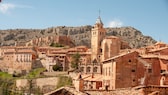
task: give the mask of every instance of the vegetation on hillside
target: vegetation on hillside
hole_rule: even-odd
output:
[[[42,72],[43,72],[47,69],[43,68],[36,68],[38,69],[33,69],[31,72],[26,75],[26,78],[36,78],[43,77]]]
[[[13,77],[14,76],[5,72],[0,72],[0,95],[11,95],[9,93],[9,89],[10,91],[13,87],[15,82],[15,78]]]
[[[35,78],[43,77],[42,72],[45,71],[45,68],[38,68],[31,71],[31,72],[24,76],[16,76],[15,74],[11,75],[13,74],[9,74],[6,72],[0,72],[0,95],[23,95],[23,94],[25,91],[24,87],[21,91],[20,89],[20,91],[16,90],[16,85],[15,83],[16,79],[25,78],[27,78],[30,82],[30,87],[28,87],[32,89],[32,91],[34,91],[36,93],[40,93],[37,87],[35,90],[32,86],[31,88],[31,80]],[[36,94],[39,95],[43,95],[41,94]]]
[[[13,78],[11,74],[9,74],[6,72],[0,72],[0,79],[9,79]]]
[[[0,72],[0,95],[23,95],[23,93],[34,93],[36,95],[40,95],[44,94],[41,92],[43,92],[40,88],[36,87],[34,87],[33,82],[34,78],[44,77],[42,73],[44,70],[45,72],[45,68],[38,68],[31,71],[31,72],[24,76],[19,77],[15,77],[12,75],[5,72]],[[64,75],[60,75],[56,76],[58,77],[58,85],[57,83],[56,88],[59,88],[65,86],[72,86],[72,79],[69,77],[65,75],[67,74],[62,74]],[[28,84],[30,84],[26,87],[24,87],[19,90],[16,88],[16,84],[15,83],[16,79],[20,79],[23,78],[28,79]]]
[[[70,77],[64,76],[59,76],[59,80],[56,88],[59,88],[65,86],[72,86],[72,79]]]
[[[53,47],[63,47],[65,46],[59,43],[51,43],[50,46]]]

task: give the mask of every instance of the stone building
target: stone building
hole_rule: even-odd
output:
[[[168,64],[167,66],[168,61],[168,57],[167,54],[168,50],[167,49],[167,45],[162,44],[161,45],[163,46],[157,46],[161,44],[157,44],[154,45],[149,47],[148,45],[147,47],[142,49],[138,49],[134,50],[135,49],[126,50],[125,53],[123,51],[118,55],[111,58],[107,59],[103,61],[102,69],[103,73],[102,72],[103,78],[103,88],[106,89],[112,90],[117,88],[132,87],[140,85],[145,85],[143,86],[152,85],[166,85],[168,80],[166,76],[168,69]]]
[[[72,56],[78,53],[80,56],[80,61],[79,66],[80,64],[82,69],[82,65],[84,68],[89,62],[90,64],[90,61],[91,53],[89,52],[87,47],[85,46],[78,46],[76,47],[71,48],[59,47],[55,48],[51,47],[39,47],[37,48],[37,52],[39,56],[39,58],[42,64],[45,68],[47,68],[48,71],[53,71],[52,69],[53,65],[57,64],[59,63],[63,71],[67,71],[71,69],[71,66]],[[82,71],[84,69],[83,67]]]
[[[102,61],[115,56],[119,54],[121,46],[121,41],[118,37],[112,36],[108,36],[104,39],[103,40],[101,46],[102,44],[101,48],[102,46],[102,52],[101,61]]]
[[[84,66],[83,64],[81,67],[84,73],[94,73],[99,74],[97,73],[101,74],[102,72],[101,67],[102,69],[102,65],[101,62],[104,60],[112,57],[118,55],[119,52],[122,44],[121,45],[121,41],[118,37],[110,36],[106,36],[106,31],[104,27],[103,28],[103,23],[100,17],[100,15],[97,19],[95,24],[91,31],[91,52],[90,50],[91,56],[91,62],[88,64]],[[124,43],[123,45],[125,45]]]
[[[91,56],[92,64],[95,59],[98,63],[99,63],[104,60],[111,57],[118,55],[119,52],[121,48],[121,41],[118,37],[112,36],[106,36],[106,31],[104,27],[103,26],[103,21],[102,23],[101,19],[99,15],[98,19],[97,19],[95,24],[91,31],[91,51],[92,55]]]
[[[0,54],[1,52],[1,58],[0,63],[1,63],[0,67],[1,65],[1,70],[7,72],[12,73],[16,72],[20,72],[21,73],[23,71],[27,72],[31,70],[32,69],[32,65],[35,61],[37,57],[36,53],[33,47],[21,47],[23,46],[17,47],[13,47],[7,46],[9,47],[1,47]]]
[[[103,78],[103,85],[104,89],[109,90],[113,90],[119,88],[133,87],[138,85],[138,80],[136,74],[137,76],[137,69],[138,59],[137,61],[138,53],[136,52],[130,52],[128,53],[119,55],[103,61],[103,65],[102,69],[103,73],[102,72]]]
[[[91,31],[91,50],[92,54],[91,59],[92,61],[96,59],[96,60],[100,61],[101,52],[102,52],[101,44],[106,35],[106,31],[103,27],[103,24],[99,15],[98,19],[97,19],[95,24]]]

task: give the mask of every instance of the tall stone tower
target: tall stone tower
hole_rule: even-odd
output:
[[[94,61],[95,61],[99,62],[100,60],[102,50],[101,47],[101,43],[104,38],[106,34],[106,30],[103,28],[103,24],[101,20],[100,15],[97,19],[95,24],[91,31],[91,48],[92,54],[91,59],[94,64],[93,60]]]

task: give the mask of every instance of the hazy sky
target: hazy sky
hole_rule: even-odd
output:
[[[101,16],[103,22],[105,27],[114,27],[131,26],[141,31],[144,35],[148,35],[153,37],[154,39],[158,41],[160,40],[164,42],[168,43],[168,0],[3,0],[0,4],[0,30],[8,29],[25,28],[45,28],[59,26],[76,26],[93,25],[99,15],[99,10],[101,10],[100,16]]]

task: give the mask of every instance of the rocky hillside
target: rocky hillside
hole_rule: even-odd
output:
[[[134,48],[135,46],[135,48],[140,47],[151,45],[157,42],[152,38],[153,37],[143,35],[140,31],[132,27],[123,27],[121,28],[107,28],[107,35],[112,35],[117,36],[121,38],[125,41],[129,43],[130,47]]]
[[[59,27],[53,27],[45,29],[14,29],[4,30],[0,30],[0,44],[1,46],[8,45],[15,45],[15,42],[26,42],[32,39],[39,38],[39,37],[43,37],[55,35],[66,35],[71,37],[73,41],[76,45],[87,45],[89,48],[90,46],[91,30],[92,26],[87,26],[75,27],[57,26]],[[123,27],[119,28],[106,28],[107,32],[107,35],[112,35],[117,36],[124,40],[128,42],[130,46],[131,47],[135,48],[144,46],[149,45],[150,45],[156,42],[156,41],[149,36],[144,36],[140,31],[135,29],[136,28],[128,27]]]

